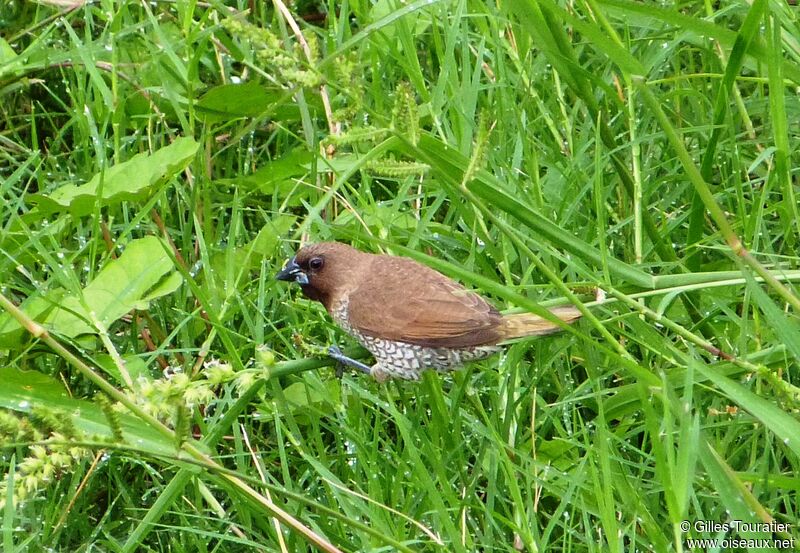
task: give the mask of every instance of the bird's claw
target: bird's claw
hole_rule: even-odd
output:
[[[336,360],[335,369],[335,377],[340,380],[344,374],[345,365],[340,359],[344,356],[341,350],[338,346],[332,345],[327,350],[328,356]]]

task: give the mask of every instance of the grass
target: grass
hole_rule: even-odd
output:
[[[684,551],[692,538],[783,538],[798,550],[800,471],[797,170],[800,54],[797,8],[778,1],[642,3],[625,0],[346,2],[89,2],[70,7],[43,0],[5,2],[0,9],[0,306],[0,413],[3,551],[562,551],[631,550]],[[576,303],[586,309],[583,321],[557,336],[511,344],[503,354],[446,376],[426,374],[422,381],[381,384],[353,373],[338,380],[319,348],[336,342],[363,356],[318,305],[271,278],[303,240],[341,240],[370,251],[412,256],[480,291],[500,308],[539,311],[547,304]],[[701,524],[684,531],[682,521],[784,523],[775,535],[760,529],[714,531]]]

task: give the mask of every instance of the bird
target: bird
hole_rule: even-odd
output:
[[[320,242],[303,246],[274,277],[278,280],[297,283],[306,297],[323,305],[336,324],[362,344],[374,356],[375,364],[369,366],[347,357],[334,345],[329,350],[329,355],[341,363],[360,369],[380,382],[390,379],[418,380],[425,369],[443,372],[455,369],[466,363],[486,358],[500,351],[503,343],[513,339],[550,334],[561,330],[561,325],[529,313],[503,315],[486,299],[436,270],[407,257],[367,253],[340,242]],[[577,308],[570,306],[551,308],[550,312],[566,324],[575,322],[582,314]]]

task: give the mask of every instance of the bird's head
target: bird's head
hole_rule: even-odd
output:
[[[357,286],[357,280],[362,271],[362,264],[367,255],[347,245],[334,242],[321,242],[303,247],[297,253],[276,276],[278,280],[293,281],[299,284],[305,296],[323,303],[326,307],[330,307],[330,302],[343,294],[347,294]]]

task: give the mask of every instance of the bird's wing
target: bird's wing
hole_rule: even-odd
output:
[[[462,348],[496,343],[500,338],[498,329],[502,323],[502,315],[484,299],[436,271],[407,258],[389,257],[376,257],[358,288],[350,293],[348,304],[348,316],[351,326],[363,333],[375,337],[430,347]]]

